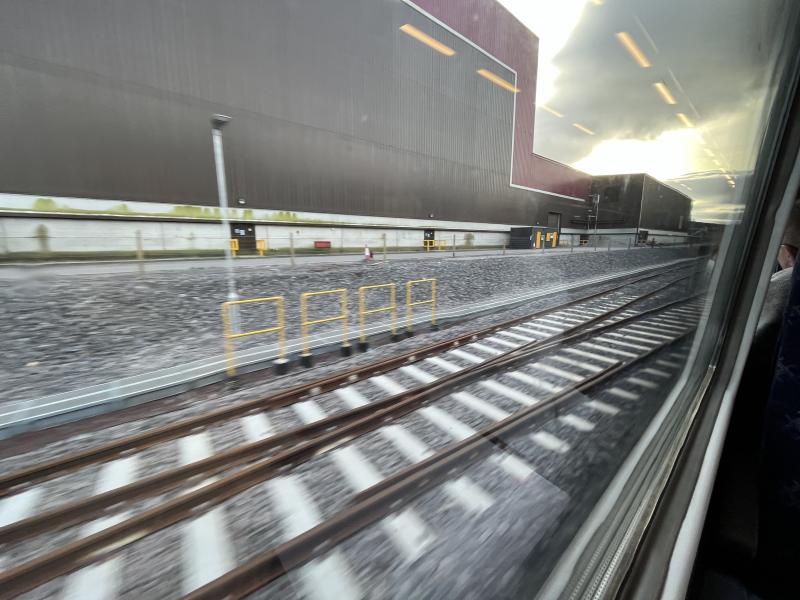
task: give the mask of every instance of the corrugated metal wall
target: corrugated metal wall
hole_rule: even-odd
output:
[[[635,175],[618,175],[594,177],[593,192],[600,195],[599,212],[599,227],[610,229],[622,228],[629,229],[635,229],[638,224],[642,193],[642,174]]]
[[[599,226],[603,228],[640,228],[646,230],[659,230],[688,232],[691,208],[691,200],[683,194],[645,174],[598,176],[594,178],[593,193],[600,193]]]
[[[649,176],[644,175],[643,182],[641,228],[649,230],[659,230],[689,232],[689,228],[691,209],[691,201],[687,196]]]
[[[513,95],[475,74],[484,67],[513,82],[513,74],[400,1],[350,0],[257,1],[171,0],[84,0],[77,2],[45,0],[38,2],[3,2],[0,26],[0,90],[4,106],[0,118],[5,141],[0,148],[0,191],[8,192],[214,205],[216,198],[208,116],[217,111],[232,115],[233,123],[224,131],[232,196],[245,198],[250,207],[403,217],[532,224],[545,220],[547,211],[567,212],[583,204],[509,188]],[[408,22],[457,50],[455,57],[444,57],[398,30]]]

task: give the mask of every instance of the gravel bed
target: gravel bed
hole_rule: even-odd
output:
[[[3,555],[4,569],[10,569],[20,564],[34,559],[46,552],[53,551],[75,541],[81,536],[77,526],[54,534],[42,534],[6,547],[3,550]]]
[[[329,416],[349,410],[349,408],[334,392],[328,392],[313,397],[313,400],[325,414]]]
[[[312,498],[320,514],[325,518],[342,509],[354,493],[348,482],[333,462],[329,453],[314,458],[292,469],[292,474],[300,479]]]
[[[563,494],[536,475],[521,483],[483,463],[469,468],[465,475],[474,481],[479,481],[493,499],[492,505],[480,514],[468,513],[454,503],[441,488],[433,489],[408,506],[426,525],[433,538],[418,559],[408,562],[397,560],[379,521],[339,546],[349,563],[357,571],[364,598],[502,598],[503,581],[515,567],[523,562],[533,543],[549,525],[548,519],[563,501]]]
[[[94,466],[85,470],[79,475],[66,475],[44,483],[41,487],[41,491],[36,504],[37,512],[47,511],[67,502],[90,496],[94,492],[95,484],[100,467]],[[34,558],[43,552],[71,542],[80,537],[80,526],[65,529],[55,534],[38,535],[7,546],[3,550],[0,560],[3,566],[7,568]]]
[[[379,522],[362,531],[338,546],[337,550],[346,562],[352,580],[356,581],[363,598],[381,598],[386,597],[386,574],[391,573],[393,568],[403,560]]]
[[[508,413],[512,414],[523,408],[521,404],[503,396],[494,393],[488,390],[484,387],[478,384],[471,384],[462,390],[485,401],[489,402],[496,407]],[[503,383],[509,384],[509,387],[519,386],[519,382],[512,383],[504,380]],[[525,390],[528,392],[531,390]]]
[[[592,421],[596,427],[591,436],[582,434],[556,420],[520,434],[509,442],[536,468],[537,475],[520,484],[498,469],[486,469],[486,463],[472,466],[466,473],[494,497],[494,503],[477,519],[454,509],[441,488],[429,492],[411,505],[434,532],[437,537],[419,560],[409,564],[393,563],[371,570],[367,598],[449,597],[470,598],[519,598],[520,582],[548,570],[531,565],[540,562],[548,566],[558,555],[558,549],[548,545],[564,540],[554,534],[568,519],[572,519],[570,533],[579,525],[573,505],[580,502],[587,511],[593,505],[586,499],[595,498],[663,399],[664,393],[657,392],[640,402],[621,401],[602,391],[591,396],[621,408],[626,418],[611,417],[584,407],[581,400],[563,412],[580,415]],[[375,538],[380,532],[379,526],[372,526],[344,546],[352,562],[369,561]],[[544,430],[569,442],[572,447],[568,455],[554,458],[526,438],[531,432]],[[664,390],[668,390],[673,380],[665,380]],[[589,472],[596,483],[586,484]],[[531,553],[536,547],[535,560],[531,563]]]
[[[275,511],[267,483],[262,483],[239,494],[223,504],[229,528],[230,539],[234,541],[236,564],[242,564],[256,555],[273,547],[283,541],[283,535],[278,516]]]
[[[120,554],[123,564],[119,598],[126,600],[159,599],[181,598],[181,584],[183,579],[181,558],[180,553],[183,545],[182,526],[177,526],[154,533],[134,544]]]
[[[392,424],[404,427],[431,449],[435,451],[451,443],[454,439],[446,434],[440,429],[421,416],[417,411],[416,411],[392,421]]]
[[[456,505],[442,489],[431,490],[412,504],[412,508],[431,530],[434,538],[420,559],[407,564],[397,560],[397,554],[380,525],[371,527],[339,547],[367,598],[446,597],[514,597],[518,580],[529,576],[527,559],[532,548],[548,541],[568,505],[597,493],[661,402],[674,377],[659,390],[635,400],[623,400],[602,390],[591,396],[619,408],[625,418],[606,416],[583,407],[580,399],[562,413],[580,414],[596,425],[591,435],[583,434],[555,419],[506,441],[536,469],[537,474],[520,483],[486,461],[469,468],[467,475],[493,496],[493,505],[477,518]],[[121,597],[170,598],[180,596],[182,537],[178,526],[144,539],[123,552],[125,567]],[[262,484],[223,504],[238,563],[279,542],[281,525],[276,523],[266,485]],[[342,509],[354,492],[329,457],[326,453],[292,470],[292,476],[301,478],[324,517]],[[375,432],[355,441],[356,446],[385,477],[406,464],[389,454],[399,454]],[[394,422],[407,428],[434,449],[452,441],[449,437],[418,415],[412,413]],[[567,455],[544,451],[528,439],[529,433],[543,430],[571,444]],[[252,597],[293,597],[297,588],[296,575],[278,581]],[[458,416],[475,428],[482,426],[472,415],[470,422],[460,407]],[[452,400],[442,400],[436,406],[456,410]],[[623,389],[633,389],[623,381],[612,384]],[[587,486],[587,473],[597,480]],[[640,369],[626,376],[644,376]]]
[[[247,440],[242,430],[240,421],[238,419],[231,421],[227,421],[217,425],[210,429],[212,446],[215,453],[219,453],[237,446],[243,445]]]
[[[475,430],[479,430],[493,425],[495,422],[468,408],[459,402],[449,397],[446,397],[441,400],[435,402],[433,406],[437,407]],[[521,405],[517,405],[518,410]]]
[[[381,434],[381,429],[368,433],[355,439],[351,444],[363,455],[368,457],[373,466],[385,477],[393,475],[400,470],[405,468],[412,464],[402,453],[397,450],[391,442]]]
[[[425,332],[399,342],[375,347],[366,353],[355,355],[347,359],[322,362],[313,369],[301,370],[297,369],[285,377],[275,377],[266,372],[249,375],[243,383],[232,382],[189,392],[180,396],[180,405],[160,414],[84,431],[44,445],[38,443],[28,444],[34,448],[21,454],[13,451],[18,439],[5,442],[7,458],[0,460],[0,469],[14,470],[57,456],[115,439],[122,435],[127,435],[227,406],[265,396],[288,387],[325,377],[345,369],[369,363],[424,346],[439,340],[479,329],[512,318],[557,305],[587,293],[583,291],[557,295],[506,311],[490,314],[435,332]],[[270,414],[270,420],[275,420],[276,430],[296,426],[299,422],[291,409],[286,408]],[[357,382],[355,387],[371,400],[386,395],[379,389],[372,389],[372,384]],[[470,363],[448,353],[444,358],[458,365],[466,368]],[[37,438],[35,432],[21,437]],[[282,421],[284,414],[287,422]]]
[[[31,591],[18,596],[18,600],[37,600],[50,599],[60,597],[65,582],[65,578],[58,578],[43,585]]]
[[[304,596],[300,587],[296,584],[295,580],[288,577],[282,577],[271,584],[245,597],[248,600],[303,600]]]
[[[138,456],[136,476],[140,480],[166,470],[179,467],[177,443],[173,441],[151,447],[143,450]]]
[[[104,382],[215,355],[222,353],[220,305],[226,298],[224,269],[207,268],[131,275],[32,276],[26,280],[16,280],[0,289],[0,336],[6,351],[0,358],[0,375],[6,384],[0,392],[0,402],[35,397]],[[296,337],[299,293],[343,287],[348,289],[351,318],[357,315],[357,287],[364,285],[393,282],[401,286],[410,279],[436,278],[439,307],[443,309],[504,294],[635,268],[689,256],[690,249],[656,249],[538,256],[470,257],[364,264],[278,266],[238,266],[237,283],[241,298],[282,295],[286,298],[288,337]],[[269,312],[248,310],[241,314],[245,326],[260,326],[273,319]],[[317,298],[313,310],[334,315],[334,298]],[[240,348],[258,346],[271,341],[264,337],[256,337],[237,343]]]

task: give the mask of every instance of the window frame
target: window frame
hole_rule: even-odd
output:
[[[584,523],[536,597],[540,598],[681,597],[686,591],[730,415],[730,410],[771,275],[772,261],[800,185],[800,26],[800,8],[794,7],[774,70],[775,95],[768,116],[753,176],[742,186],[751,196],[739,225],[727,227],[719,248],[724,260],[716,267],[710,288],[713,292],[681,378]]]

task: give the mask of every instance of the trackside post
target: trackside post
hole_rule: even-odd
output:
[[[375,314],[385,312],[389,312],[391,317],[391,337],[392,341],[397,341],[399,337],[397,333],[397,319],[396,286],[394,283],[364,286],[359,288],[359,341],[358,345],[359,351],[365,352],[369,347],[365,328],[367,315]],[[383,306],[369,309],[367,307],[367,294],[369,290],[375,290],[378,289],[389,289],[389,303]]]
[[[348,292],[346,288],[335,289],[313,292],[306,292],[301,294],[300,299],[302,351],[300,358],[301,364],[306,367],[312,367],[313,361],[310,345],[309,329],[312,325],[341,321],[342,325],[341,340],[341,355],[346,356],[352,355],[352,348],[349,342],[348,326]],[[317,296],[338,295],[340,302],[340,313],[334,316],[315,319],[308,319],[308,300]]]
[[[413,280],[406,282],[406,336],[413,336],[413,306],[427,305],[431,305],[431,330],[437,330],[438,326],[436,322],[436,284],[437,280],[434,278]],[[413,286],[425,283],[430,283],[430,297],[425,300],[413,301]]]
[[[278,333],[278,358],[274,362],[276,374],[282,375],[288,371],[288,362],[286,358],[285,335],[285,321],[284,298],[279,296],[252,299],[227,301],[222,304],[222,313],[226,362],[228,375],[233,378],[236,374],[236,366],[233,342],[237,339],[254,335],[273,333]],[[276,307],[276,318],[277,324],[274,326],[250,331],[238,332],[234,326],[235,312],[241,304],[274,303]]]

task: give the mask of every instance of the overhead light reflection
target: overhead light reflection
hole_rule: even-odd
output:
[[[690,119],[688,118],[686,114],[682,113],[676,113],[677,118],[683,123],[685,127],[689,128],[693,128],[694,126]]]
[[[626,32],[619,32],[615,34],[618,40],[640,67],[645,68],[649,68],[651,64],[647,57],[641,50],[631,36]]]
[[[574,128],[575,127],[581,131],[589,135],[594,135],[595,133],[591,130],[584,126],[578,123],[573,123]]]
[[[398,29],[440,53],[447,56],[452,56],[456,53],[453,49],[421,31],[415,27],[409,24],[405,24]]]
[[[479,69],[477,73],[488,80],[502,88],[514,93],[519,92],[519,89],[509,82],[492,72],[486,69]]]
[[[664,101],[668,104],[673,105],[677,103],[674,97],[664,82],[658,82],[653,84],[655,88],[659,93]]]
[[[536,105],[540,108],[561,119],[564,115],[556,110],[549,107],[549,106],[545,105],[541,104],[543,105]]]

